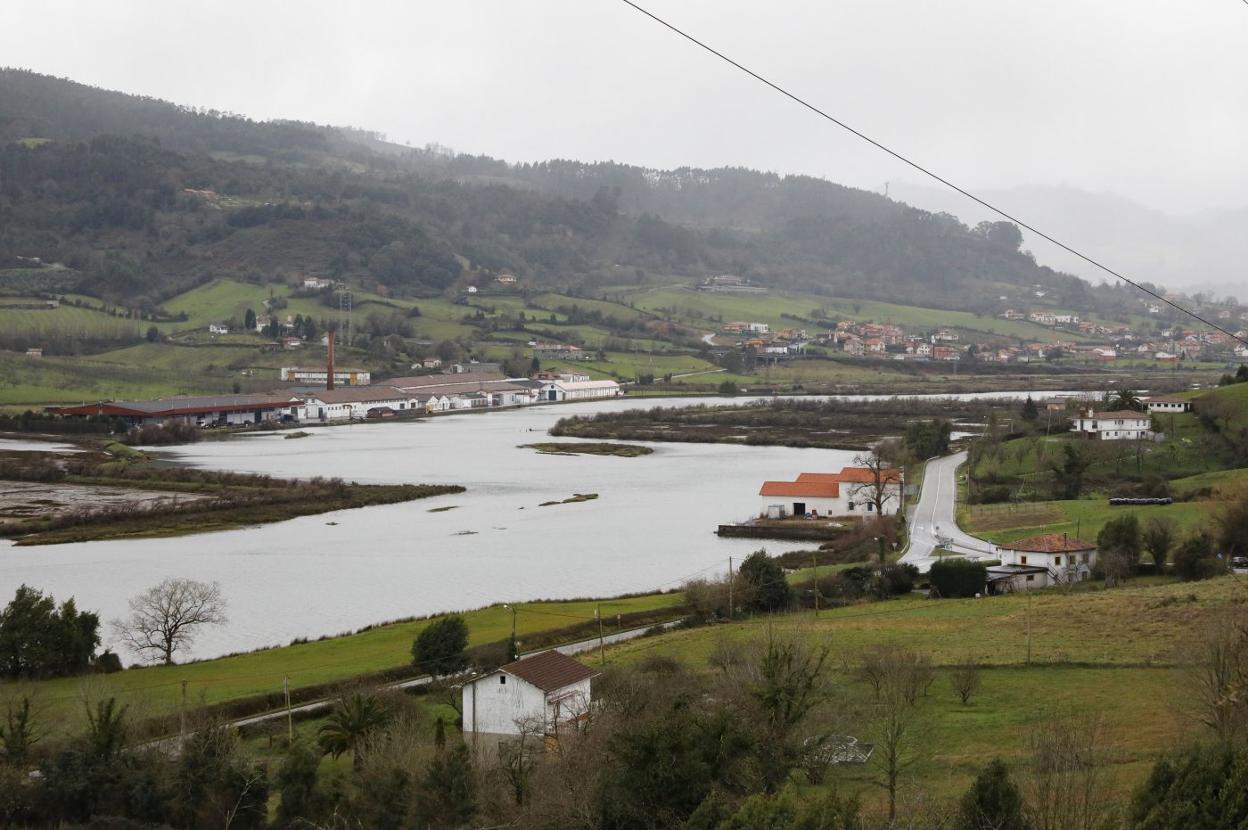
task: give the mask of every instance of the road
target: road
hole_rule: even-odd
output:
[[[549,650],[554,650],[570,655],[591,651],[599,647],[599,639],[595,637],[557,646],[552,649],[543,649],[524,655],[526,657]],[[287,717],[286,709],[281,709],[230,721],[230,725],[237,727],[251,726]],[[330,708],[337,702],[337,698],[330,697],[291,706],[291,714],[298,715],[313,713]],[[648,626],[605,635],[601,640],[607,645],[640,637],[653,626]],[[402,690],[427,685],[433,680],[428,675],[392,683],[382,687],[386,690]],[[667,628],[674,625],[677,621],[660,624]],[[163,743],[177,739],[166,739]]]
[[[920,572],[927,572],[936,559],[933,555],[935,548],[942,547],[972,559],[996,559],[991,543],[960,531],[956,521],[956,469],[967,460],[964,452],[930,460],[926,465],[920,499],[908,518],[909,546],[899,561],[916,566]],[[943,545],[940,540],[941,536],[947,540]]]

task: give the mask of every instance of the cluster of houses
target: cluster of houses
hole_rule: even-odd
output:
[[[122,419],[133,426],[174,421],[203,426],[224,426],[284,422],[320,424],[569,401],[616,397],[621,391],[618,382],[593,380],[587,375],[565,372],[541,373],[531,378],[508,378],[494,366],[479,364],[460,371],[389,379],[383,384],[369,385],[366,371],[345,369],[334,371],[336,389],[326,389],[327,370],[283,369],[283,379],[312,384],[277,390],[270,393],[214,396],[182,396],[150,401],[111,401],[73,406],[49,407],[47,411],[70,417],[110,416]],[[340,376],[344,374],[351,383],[338,386]]]
[[[902,471],[898,468],[873,469],[865,467],[846,467],[835,473],[801,473],[795,481],[765,481],[758,492],[762,500],[760,516],[775,519],[794,517],[821,518],[850,518],[876,515],[877,501],[881,515],[894,515],[901,509],[903,480]]]

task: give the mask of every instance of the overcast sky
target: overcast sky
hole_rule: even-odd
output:
[[[609,159],[659,167],[737,165],[823,177],[876,190],[887,180],[921,181],[921,177],[672,35],[617,0],[445,0],[441,2],[173,2],[169,0],[5,3],[0,4],[0,63],[72,78],[86,83],[264,118],[292,118],[365,127],[414,146],[432,142],[513,160]],[[643,5],[887,144],[971,188],[1055,183],[1120,194],[1171,213],[1248,205],[1248,6],[1240,0],[758,0],[643,0]]]

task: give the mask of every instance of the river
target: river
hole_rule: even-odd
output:
[[[310,437],[287,441],[282,434],[246,436],[179,447],[166,453],[185,464],[287,477],[335,476],[366,483],[446,483],[466,486],[465,494],[311,516],[263,526],[169,539],[110,541],[27,547],[0,543],[0,599],[6,601],[23,582],[97,612],[106,621],[124,614],[127,598],[169,576],[219,582],[229,604],[227,625],[203,632],[192,653],[200,658],[351,630],[381,621],[512,600],[605,595],[678,586],[686,576],[726,571],[728,556],[739,560],[761,544],[757,541],[720,539],[713,534],[717,524],[753,516],[759,507],[758,489],[763,479],[792,478],[802,471],[832,471],[852,462],[854,452],[722,445],[652,444],[654,454],[633,458],[543,455],[516,445],[549,439],[545,431],[561,416],[675,403],[626,399],[432,418],[419,421],[308,429]],[[599,493],[593,501],[539,508],[540,504],[578,493]],[[769,552],[793,549],[800,545],[766,542]]]

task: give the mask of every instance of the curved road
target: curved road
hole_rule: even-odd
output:
[[[956,469],[966,461],[967,453],[963,451],[952,455],[933,459],[927,462],[919,501],[908,517],[910,543],[899,561],[914,565],[922,572],[926,572],[937,558],[932,555],[936,547],[943,547],[971,559],[995,559],[996,555],[991,543],[960,531],[956,521]]]

